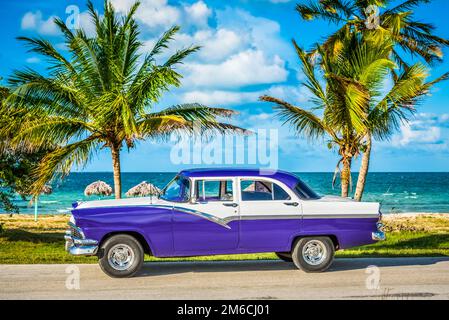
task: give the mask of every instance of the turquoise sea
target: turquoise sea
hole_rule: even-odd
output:
[[[428,212],[449,213],[449,173],[369,173],[364,200],[380,202],[384,213],[414,212]],[[112,185],[112,173],[94,172],[96,173],[72,173],[61,183],[53,185],[53,193],[49,195],[42,195],[39,199],[39,214],[53,214],[69,212],[72,203],[78,200],[95,200],[99,197],[85,197],[83,193],[86,186],[95,180],[102,180]],[[143,181],[148,181],[161,188],[174,177],[175,173],[122,173],[123,194],[130,188]],[[333,190],[331,184],[333,173],[297,173],[301,178],[320,194],[339,194],[338,186]],[[20,208],[20,213],[34,213],[34,208],[28,206],[28,201],[23,201],[17,198],[16,203]],[[354,175],[354,181],[358,178]]]

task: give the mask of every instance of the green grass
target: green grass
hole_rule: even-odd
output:
[[[96,257],[75,257],[68,254],[64,251],[64,245],[63,234],[68,217],[60,216],[48,216],[35,223],[30,216],[15,216],[13,217],[0,217],[0,222],[3,226],[0,230],[0,264],[75,263],[96,263]],[[395,218],[386,220],[388,232],[386,241],[371,245],[337,252],[337,257],[396,257],[419,256],[449,256],[449,217],[429,216],[414,218]],[[260,254],[227,255],[200,257],[161,259],[146,256],[146,261],[194,261],[276,259],[273,253]]]

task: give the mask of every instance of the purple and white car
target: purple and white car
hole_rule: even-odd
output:
[[[322,272],[331,265],[336,250],[374,243],[385,238],[380,221],[381,217],[378,203],[357,202],[339,197],[319,196],[295,175],[282,171],[268,172],[252,169],[195,169],[180,172],[163,190],[163,194],[157,198],[139,198],[83,202],[75,204],[66,234],[66,250],[74,255],[97,255],[103,272],[114,277],[128,277],[134,275],[142,266],[145,253],[158,257],[176,257],[271,252],[275,252],[280,259],[292,262],[299,268],[307,272]]]

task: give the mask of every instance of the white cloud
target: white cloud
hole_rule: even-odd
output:
[[[287,79],[288,71],[284,68],[285,62],[277,55],[272,58],[267,58],[262,51],[254,50],[247,50],[233,55],[223,62],[216,64],[210,64],[192,63],[186,64],[183,68],[186,72],[187,76],[185,77],[184,84],[188,86],[215,87],[213,88],[226,87],[239,87],[256,84],[262,84],[282,82]]]
[[[59,30],[53,20],[57,17],[55,16],[51,16],[47,19],[44,19],[40,10],[35,12],[28,12],[22,17],[21,24],[21,28],[24,30],[34,30],[43,35],[55,35],[59,34]]]
[[[434,144],[440,141],[441,136],[441,132],[440,128],[434,126],[426,128],[418,128],[414,127],[413,123],[405,124],[401,125],[401,131],[400,136],[393,139],[393,145],[398,146],[406,146],[412,144]]]
[[[224,10],[217,10],[217,24],[219,28],[224,28],[235,31],[238,34],[245,39],[246,48],[254,48],[264,52],[268,56],[273,56],[282,53],[282,58],[290,62],[296,62],[297,59],[290,43],[282,38],[280,32],[281,31],[279,23],[275,21],[266,18],[254,16],[248,12],[240,9],[236,9],[228,7]]]
[[[142,0],[139,9],[135,14],[135,18],[147,26],[152,28],[156,27],[160,27],[167,28],[179,23],[181,16],[181,12],[179,8],[174,6],[169,5],[167,0]],[[135,0],[112,0],[112,4],[117,11],[124,13],[126,13],[129,9],[135,2]]]
[[[187,103],[191,102],[195,102],[210,106],[227,105],[232,105],[244,103],[257,101],[259,94],[258,92],[238,92],[218,90],[213,90],[211,91],[193,91],[183,94],[182,98],[182,102]]]
[[[212,10],[201,0],[191,4],[182,4],[178,6],[172,6],[165,0],[143,0],[139,9],[136,13],[136,19],[146,26],[158,28],[142,33],[144,46],[143,55],[151,49],[162,31],[175,24],[183,24],[182,33],[178,33],[168,49],[158,59],[159,63],[177,50],[193,45],[201,45],[201,50],[185,60],[185,64],[178,68],[184,76],[183,86],[190,91],[202,91],[206,88],[210,91],[215,91],[214,96],[219,97],[219,92],[229,88],[237,88],[251,85],[281,83],[287,80],[288,73],[285,61],[296,61],[293,52],[289,43],[283,40],[280,34],[280,26],[277,22],[264,18],[252,16],[249,12],[239,9],[227,8],[223,10]],[[135,0],[113,0],[114,7],[120,12],[126,12]],[[225,101],[229,100],[236,101],[237,95],[232,98],[219,98]],[[288,59],[293,56],[292,60]]]
[[[201,29],[192,34],[182,33],[175,35],[173,45],[174,43],[173,50],[193,45],[197,45],[201,46],[201,50],[197,53],[195,55],[198,61],[205,62],[217,62],[225,60],[226,58],[242,49],[243,40],[236,32],[223,28],[215,29],[208,29]],[[152,41],[153,44],[156,41]]]
[[[80,13],[79,18],[79,28],[80,28],[90,37],[95,35],[95,26],[90,15],[87,11]]]
[[[287,101],[293,104],[298,104],[307,101],[309,96],[303,89],[292,86],[282,85],[275,85],[264,90],[260,90],[247,92],[224,90],[195,90],[187,92],[182,95],[181,102],[185,103],[196,102],[211,106],[222,105],[233,105],[250,103],[254,103],[258,101],[260,96],[267,94]]]
[[[200,26],[207,26],[208,22],[208,18],[212,15],[212,11],[203,1],[199,1],[189,6],[189,5],[184,6],[184,9],[187,15],[186,18],[193,24]]]
[[[415,147],[430,147],[432,148],[440,146],[446,149],[447,142],[444,141],[441,129],[449,127],[449,114],[438,114],[421,113],[416,115],[415,119],[407,123],[401,125],[399,134],[395,135],[392,140],[392,145],[395,147],[403,147],[408,146]]]

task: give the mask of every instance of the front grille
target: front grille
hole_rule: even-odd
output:
[[[78,229],[72,226],[69,226],[69,230],[71,235],[76,238],[82,239],[83,237],[83,236]]]

